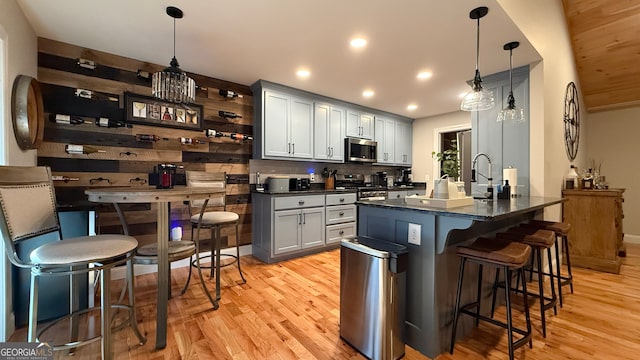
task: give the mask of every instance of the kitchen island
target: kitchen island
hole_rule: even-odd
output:
[[[444,209],[408,204],[402,199],[375,201],[358,201],[358,236],[367,236],[406,245],[410,251],[406,279],[406,343],[430,358],[434,358],[449,348],[459,266],[459,261],[456,251],[456,246],[470,243],[480,236],[491,236],[495,233],[537,217],[541,218],[543,208],[562,203],[563,198],[533,197],[522,197],[503,200],[474,200],[473,205]],[[495,270],[485,268],[483,275],[483,311],[490,311],[490,298]],[[462,289],[475,289],[477,285],[477,266],[469,264]],[[458,337],[466,334],[474,327],[471,317],[461,317],[458,324]],[[473,301],[476,291],[464,291],[460,302],[465,303]],[[409,224],[414,224],[410,234]],[[413,243],[409,243],[410,236]]]

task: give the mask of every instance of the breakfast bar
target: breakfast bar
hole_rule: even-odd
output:
[[[367,236],[406,245],[409,251],[409,257],[406,278],[406,316],[405,339],[407,344],[432,359],[448,350],[449,346],[459,268],[459,260],[455,251],[457,246],[470,243],[481,236],[489,236],[513,226],[541,216],[544,208],[561,203],[563,198],[537,197],[520,197],[501,200],[474,200],[473,205],[451,208],[439,208],[408,204],[404,199],[369,201],[358,201],[358,236]],[[483,297],[489,299],[494,278],[493,274],[484,274]],[[460,319],[458,326],[460,333],[468,333],[473,327],[473,319]],[[465,276],[464,288],[475,288],[478,278],[469,272],[469,276]],[[491,301],[484,301],[483,309],[490,307]],[[461,300],[466,304],[470,298]]]

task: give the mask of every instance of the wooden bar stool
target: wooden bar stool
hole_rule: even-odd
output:
[[[530,347],[532,347],[531,339],[532,335],[525,280],[523,268],[526,264],[531,254],[531,247],[525,244],[501,239],[480,237],[471,245],[457,247],[457,253],[461,259],[451,337],[450,353],[453,354],[458,320],[460,312],[476,318],[475,325],[478,326],[479,320],[483,320],[506,329],[508,334],[508,340],[509,358],[513,360],[514,350],[528,342]],[[512,271],[517,270],[523,282],[524,309],[526,320],[526,330],[514,327],[512,323],[510,292],[516,290],[511,288],[509,280],[505,282],[506,315],[507,319],[506,323],[493,319],[493,310],[490,318],[480,314],[483,265],[494,266],[498,269],[503,268],[507,279],[511,278]],[[478,276],[477,297],[476,301],[460,307],[460,302],[465,265],[468,260],[479,264]],[[513,332],[523,335],[518,341],[513,341]],[[496,289],[494,286],[494,298]],[[475,311],[469,310],[475,308]]]
[[[539,297],[543,338],[546,337],[546,319],[545,314],[546,310],[553,308],[555,314],[557,314],[557,299],[555,290],[551,250],[555,240],[555,234],[550,231],[518,226],[510,229],[504,233],[498,233],[496,236],[501,239],[523,243],[532,247],[536,262],[538,281],[538,288],[539,292],[535,295]],[[544,293],[544,275],[549,276],[551,288],[551,297],[546,297]],[[549,273],[544,272],[542,264],[542,252],[545,248],[547,251]],[[532,266],[528,269],[533,273],[533,256],[532,259]],[[492,314],[495,301],[495,292],[492,307]],[[496,275],[496,286],[498,286]]]
[[[538,220],[533,220],[523,226],[552,231],[555,233],[556,237],[555,245],[556,261],[556,272],[555,277],[557,278],[558,290],[558,295],[561,308],[563,305],[563,301],[562,286],[569,285],[571,293],[573,294],[573,280],[569,250],[568,238],[568,234],[571,227],[570,223]],[[564,254],[564,259],[566,259],[567,271],[568,276],[562,276],[561,269],[561,262],[558,237],[562,242],[562,250]]]

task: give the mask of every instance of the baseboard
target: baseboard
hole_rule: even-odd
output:
[[[625,243],[640,244],[640,236],[636,235],[625,234],[624,237],[624,241]]]
[[[136,276],[153,273],[157,272],[157,265],[134,265],[134,272]],[[123,267],[119,267],[111,270],[111,274],[112,280],[118,280],[124,278],[126,269]],[[171,269],[174,269],[189,266],[189,258],[178,261],[172,262],[171,265]],[[240,256],[252,255],[252,245],[244,245],[240,247]],[[235,255],[236,251],[235,248],[222,249],[221,254]],[[207,258],[201,263],[206,264],[210,263],[210,258]],[[210,255],[210,252],[201,252],[201,256]]]

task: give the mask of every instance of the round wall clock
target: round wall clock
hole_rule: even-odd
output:
[[[579,143],[580,123],[579,101],[577,88],[574,82],[570,82],[566,88],[564,102],[564,114],[563,118],[564,128],[564,138],[567,155],[570,161],[574,161],[577,155]]]
[[[35,149],[38,147],[43,138],[44,126],[44,121],[43,102],[39,85],[36,79],[25,75],[18,75],[14,81],[12,95],[12,118],[15,137],[20,148],[24,150]]]

